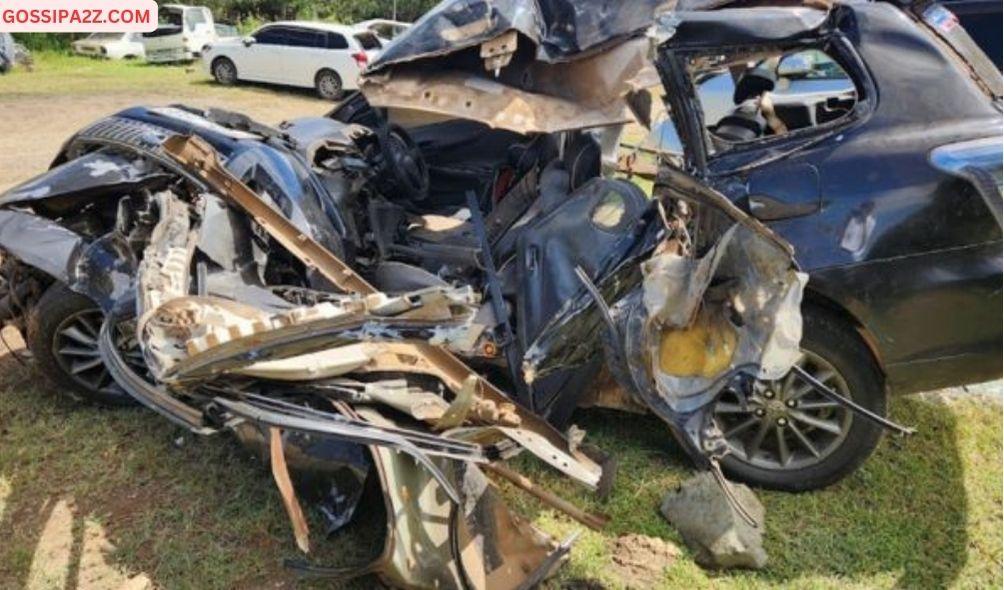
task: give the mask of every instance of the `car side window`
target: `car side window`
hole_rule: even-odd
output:
[[[715,55],[701,56],[690,60],[690,75],[696,89],[705,128],[705,138],[709,154],[725,152],[749,142],[792,134],[798,131],[830,124],[849,115],[857,101],[857,90],[853,80],[833,57],[822,50],[802,48],[788,51],[760,52],[735,55]]]
[[[282,45],[286,43],[283,27],[268,27],[259,30],[253,35],[256,43],[268,45]]]
[[[283,44],[294,47],[302,47],[309,48],[318,46],[318,32],[312,30],[300,28],[289,28],[285,31],[284,42]]]
[[[347,49],[349,46],[346,38],[342,35],[337,33],[329,32],[326,36],[327,49]]]

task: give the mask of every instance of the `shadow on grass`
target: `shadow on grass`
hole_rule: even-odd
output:
[[[241,88],[259,91],[279,95],[289,95],[305,99],[312,99],[322,102],[330,103],[334,107],[338,101],[327,101],[319,97],[315,89],[303,87],[282,85],[278,84],[264,83],[241,80],[229,88]],[[229,86],[223,86],[211,78],[206,78],[190,82],[192,86],[204,88],[226,88]]]
[[[9,354],[0,359],[0,540],[0,587],[71,590],[78,588],[168,588],[303,587],[281,561],[299,557],[269,470],[231,436],[193,437],[140,407],[108,410],[78,404],[59,393],[30,368],[20,367]],[[312,527],[313,561],[327,565],[359,564],[378,554],[384,524],[377,505],[360,507],[368,514],[326,541],[318,518]],[[348,587],[371,588],[374,580],[363,579]]]
[[[897,398],[892,401],[893,417],[903,423],[920,425],[920,434],[908,439],[886,436],[875,455],[855,473],[828,489],[798,494],[761,491],[757,492],[767,509],[765,547],[771,559],[767,569],[759,572],[709,573],[715,583],[804,586],[815,576],[869,585],[878,580],[906,588],[944,588],[955,582],[967,560],[967,501],[962,462],[957,445],[956,416],[946,407],[909,398]],[[590,439],[619,452],[622,464],[614,492],[608,503],[590,506],[608,512],[613,518],[611,537],[625,531],[620,523],[637,521],[639,511],[653,521],[663,521],[656,511],[662,494],[693,473],[691,464],[655,417],[630,417],[616,412],[591,410],[577,415],[578,423],[588,431]],[[655,534],[681,541],[668,524],[661,532],[651,521],[645,524]],[[656,494],[638,492],[641,488],[652,487],[653,482],[664,482]],[[660,477],[659,470],[671,470],[669,477]],[[661,449],[663,457],[653,457]]]

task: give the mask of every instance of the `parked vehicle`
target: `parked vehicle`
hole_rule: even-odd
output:
[[[87,37],[73,42],[71,46],[73,53],[85,56],[112,59],[136,59],[145,57],[145,50],[141,33],[93,33]]]
[[[288,21],[265,25],[244,39],[226,41],[214,44],[203,56],[203,62],[209,73],[221,84],[228,85],[240,80],[310,88],[314,88],[320,97],[330,100],[340,97],[344,91],[356,89],[359,74],[383,46],[373,33],[341,25],[299,21]]]
[[[0,32],[0,74],[5,74],[19,65],[31,69],[33,64],[33,60],[31,54],[24,45],[14,41],[13,37],[10,33]]]
[[[212,13],[208,8],[173,4],[159,6],[159,23],[157,29],[142,34],[146,60],[151,63],[168,63],[195,60],[210,45],[218,40]]]
[[[371,20],[362,21],[353,25],[357,28],[369,31],[375,34],[384,44],[388,43],[406,31],[412,25],[409,23],[384,19],[369,19]]]

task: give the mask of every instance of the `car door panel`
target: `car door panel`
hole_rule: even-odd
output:
[[[238,70],[242,78],[259,82],[282,83],[284,78],[282,62],[286,45],[288,41],[288,27],[274,26],[264,28],[254,34],[255,42],[243,48],[241,52],[245,57],[246,65],[243,71],[238,63]]]
[[[979,375],[1000,375],[1001,359],[1002,292],[1001,287],[1002,241],[997,241],[894,259],[877,260],[816,271],[811,275],[810,289],[833,301],[839,301],[869,332],[880,350],[894,389],[901,393],[951,384],[959,378],[951,373],[951,366],[963,363],[974,379]],[[913,370],[923,372],[911,376]],[[939,361],[946,363],[939,369]]]

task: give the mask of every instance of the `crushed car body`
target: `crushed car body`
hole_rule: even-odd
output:
[[[653,27],[663,3],[647,2],[629,12],[598,2],[455,2],[442,4],[394,42],[367,71],[361,89],[325,117],[297,119],[271,128],[235,113],[178,106],[128,109],[81,129],[66,142],[49,171],[0,196],[0,244],[5,289],[0,316],[31,335],[39,302],[51,288],[67,289],[100,311],[101,324],[83,332],[58,363],[70,376],[95,375],[93,382],[67,381],[78,394],[101,401],[132,398],[194,433],[231,432],[267,459],[289,515],[298,548],[308,553],[315,542],[302,500],[324,515],[329,535],[353,518],[367,478],[376,478],[384,494],[388,526],[384,550],[369,563],[340,567],[300,566],[305,574],[347,578],[373,572],[392,587],[527,588],[541,582],[565,559],[574,539],[553,540],[507,508],[490,476],[508,481],[587,526],[601,527],[605,520],[531,485],[503,463],[525,452],[597,494],[608,493],[615,473],[611,458],[585,444],[570,419],[601,372],[611,374],[626,402],[658,415],[699,467],[715,471],[730,449],[710,409],[723,390],[783,378],[798,360],[802,329],[800,306],[807,281],[789,244],[715,188],[695,167],[663,163],[651,198],[631,181],[603,176],[610,150],[602,142],[632,119],[644,122],[658,84],[673,109],[690,99],[668,54],[685,47],[703,17],[672,11]],[[782,24],[756,20],[735,44],[838,42],[854,31],[855,5],[836,4],[831,10],[785,9]],[[306,475],[330,489],[319,498],[305,490]],[[739,32],[704,23],[726,43]],[[680,125],[693,141],[703,130]]]

